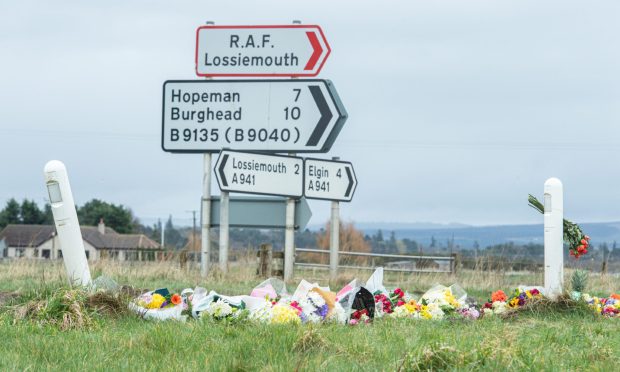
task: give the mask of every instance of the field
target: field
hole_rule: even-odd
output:
[[[355,326],[327,325],[260,325],[252,323],[231,324],[211,321],[166,322],[160,323],[144,321],[123,310],[115,315],[96,315],[90,323],[63,331],[57,326],[34,321],[16,319],[15,309],[29,300],[47,298],[64,285],[62,263],[14,262],[0,262],[0,370],[146,370],[176,368],[187,370],[439,370],[447,369],[472,370],[614,370],[620,363],[620,320],[599,317],[584,307],[555,304],[523,310],[507,318],[490,317],[475,321],[427,321],[380,319],[372,324]],[[121,284],[147,289],[165,286],[177,290],[198,285],[227,294],[246,294],[262,280],[254,276],[255,265],[249,261],[236,267],[226,276],[213,274],[206,280],[201,279],[196,269],[180,269],[172,263],[131,264],[112,262],[99,262],[90,267],[94,276],[106,275]],[[541,275],[462,272],[456,276],[433,274],[388,276],[386,285],[398,285],[411,292],[420,293],[436,283],[447,284],[460,283],[471,296],[483,302],[496,288],[508,291],[520,284],[541,284]],[[593,294],[606,295],[620,290],[620,282],[617,277],[591,274],[588,291]],[[307,271],[297,275],[326,285],[326,273]],[[331,288],[339,287],[355,275],[364,280],[370,273],[345,273]],[[297,283],[289,283],[290,292]]]

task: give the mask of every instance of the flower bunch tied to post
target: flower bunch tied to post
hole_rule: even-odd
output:
[[[569,246],[569,254],[576,259],[583,255],[587,254],[590,242],[590,237],[584,234],[580,226],[574,222],[564,219],[563,222],[563,233],[564,242]],[[530,194],[529,193],[528,199],[529,205],[544,215],[544,206],[537,198]]]

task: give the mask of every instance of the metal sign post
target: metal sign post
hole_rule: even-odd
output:
[[[219,244],[219,267],[222,273],[227,273],[228,269],[228,261],[229,239],[229,193],[225,191],[222,191],[220,201],[220,222],[219,231],[220,235]]]
[[[295,25],[255,26],[219,26],[209,25],[199,27],[196,32],[196,72],[198,76],[227,77],[259,77],[314,76],[318,75],[331,51],[323,32],[319,26],[294,24]]]
[[[211,154],[206,152],[203,156],[203,180],[201,214],[201,275],[204,279],[208,275],[210,262],[210,249],[211,245],[210,236],[210,230],[211,222],[210,218],[211,202]]]
[[[286,205],[286,213],[285,220],[286,218],[285,234],[284,257],[284,280],[289,281],[293,279],[294,270],[295,244],[294,239],[295,227],[294,223],[295,209],[295,200],[292,198],[288,198]],[[295,154],[291,152],[290,156],[295,156]],[[303,184],[303,173],[302,175],[302,186]]]
[[[346,121],[347,115],[332,83],[327,80],[309,79],[285,80],[208,80],[166,81],[163,88],[162,147],[164,151],[185,153],[219,152],[223,147],[238,150],[269,152],[328,152]]]
[[[544,263],[545,267],[544,276],[544,284],[546,295],[551,298],[555,298],[562,293],[563,287],[563,261],[564,257],[563,238],[563,186],[560,180],[556,178],[549,178],[544,185]]]
[[[330,278],[332,282],[336,280],[338,275],[339,253],[339,229],[340,225],[339,210],[339,201],[331,201],[331,216],[330,239],[330,251],[329,256]]]

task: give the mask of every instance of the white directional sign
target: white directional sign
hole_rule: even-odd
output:
[[[317,76],[330,53],[330,48],[320,27],[315,25],[240,26],[224,26],[207,25],[198,28],[196,36],[196,72],[198,76],[226,76],[230,77],[271,76],[305,76],[310,77]]]
[[[307,158],[304,162],[305,173],[304,178],[304,193],[306,198],[311,199],[319,199],[337,201],[351,201],[357,185],[357,181],[352,164],[349,162],[314,159]]]
[[[223,148],[238,150],[275,152],[328,152],[347,118],[346,111],[330,81],[314,79],[286,80],[209,80],[165,81],[163,89],[162,147],[164,151],[177,152],[218,152]]]
[[[220,154],[214,169],[219,186],[222,191],[297,197],[303,196],[303,158],[278,155],[270,155],[223,150]]]

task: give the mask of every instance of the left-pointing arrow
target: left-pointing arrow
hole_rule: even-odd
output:
[[[224,171],[225,165],[227,161],[229,156],[228,154],[224,154],[222,158],[222,161],[218,169],[218,170],[222,184],[225,187],[229,186],[228,185],[228,183],[226,179]]]

